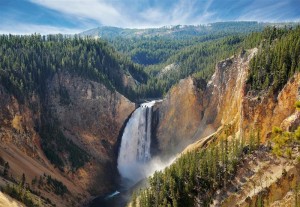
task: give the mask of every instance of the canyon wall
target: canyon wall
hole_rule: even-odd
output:
[[[273,126],[280,126],[284,128],[291,128],[296,126],[299,121],[299,114],[295,108],[295,101],[299,100],[300,74],[296,74],[288,82],[283,89],[276,94],[271,92],[262,94],[256,94],[248,90],[247,79],[249,67],[249,62],[258,50],[253,49],[219,62],[216,66],[215,71],[210,81],[196,80],[190,77],[186,79],[181,80],[179,84],[173,87],[159,106],[157,110],[159,115],[158,124],[156,131],[156,136],[158,148],[162,153],[178,153],[182,151],[187,144],[200,140],[227,125],[231,125],[237,136],[248,138],[250,133],[260,131],[261,143],[265,142]]]
[[[238,137],[249,139],[250,133],[259,133],[261,143],[267,143],[270,139],[272,129],[275,125],[287,131],[293,131],[300,125],[300,113],[295,106],[296,101],[300,99],[300,74],[296,73],[279,92],[271,91],[258,93],[254,91],[250,91],[247,82],[250,61],[258,49],[252,49],[218,63],[211,79],[208,83],[190,78],[184,79],[170,91],[157,110],[159,118],[156,136],[158,148],[164,153],[174,154],[181,152],[187,143],[193,143],[186,147],[183,153],[207,146],[208,143],[216,141],[220,137],[225,136],[226,130],[230,129]],[[243,159],[235,177],[229,186],[216,194],[212,206],[254,206],[260,198],[264,204],[270,206],[292,206],[297,196],[295,192],[296,187],[299,183],[299,161],[275,156],[263,147],[252,155],[248,155]],[[293,149],[294,157],[300,156],[297,149]]]
[[[75,202],[78,206],[93,195],[109,192],[114,189],[117,183],[116,178],[118,174],[116,165],[118,141],[119,133],[125,121],[135,108],[135,104],[116,91],[110,91],[103,84],[92,81],[67,73],[58,73],[46,83],[46,90],[43,99],[37,95],[33,95],[23,103],[19,101],[13,96],[7,93],[4,88],[0,85],[0,138],[1,142],[0,151],[0,156],[10,164],[9,176],[16,180],[20,180],[23,173],[26,175],[26,181],[30,186],[33,179],[45,175],[62,182],[67,187],[70,192],[67,197],[63,197],[43,189],[33,188],[40,191],[42,196],[49,199],[58,206],[65,206]],[[67,161],[62,169],[55,168],[46,157],[42,148],[43,137],[39,136],[43,122],[46,118],[56,125],[66,138],[68,143],[71,142],[88,154],[89,160],[81,167],[73,169]],[[58,152],[63,160],[68,160],[68,152]],[[11,183],[7,180],[0,184],[4,186]]]

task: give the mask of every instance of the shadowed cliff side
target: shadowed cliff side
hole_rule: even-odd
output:
[[[300,124],[300,115],[294,104],[299,98],[300,74],[296,72],[288,81],[281,90],[275,92],[271,90],[267,92],[257,93],[250,90],[248,85],[249,63],[258,49],[252,49],[218,63],[214,74],[209,82],[205,84],[191,78],[185,79],[172,89],[157,110],[160,114],[156,136],[160,150],[167,149],[169,144],[174,150],[165,153],[178,153],[188,142],[192,143],[185,149],[181,155],[191,151],[192,153],[201,148],[205,148],[212,143],[218,143],[223,137],[227,137],[226,130],[230,130],[229,140],[234,137],[249,139],[253,133],[262,145],[271,142],[273,126],[280,126],[287,134],[295,131]],[[251,206],[263,203],[272,206],[292,206],[298,196],[294,191],[299,184],[299,162],[296,157],[300,156],[296,146],[291,148],[291,158],[285,157],[277,157],[270,152],[271,147],[261,146],[252,154],[248,154],[241,160],[236,174],[226,187],[215,193],[212,206]],[[189,120],[198,125],[189,125]],[[168,136],[169,131],[172,131],[172,135]]]
[[[160,151],[164,154],[180,153],[187,144],[197,141],[202,142],[201,138],[205,137],[211,134],[221,127],[227,125],[231,125],[238,136],[248,137],[249,133],[255,130],[260,130],[261,142],[265,142],[267,134],[271,132],[273,126],[280,126],[283,121],[287,119],[282,125],[287,127],[291,125],[287,123],[290,119],[294,122],[300,121],[294,106],[297,99],[298,100],[298,92],[300,76],[297,73],[278,94],[267,93],[263,95],[258,96],[247,90],[247,82],[249,66],[249,62],[258,49],[252,49],[218,63],[211,79],[206,85],[204,81],[189,78],[181,80],[179,84],[173,87],[164,100],[158,107],[159,115],[159,119],[156,134]],[[287,118],[293,115],[293,117]]]
[[[135,104],[129,101],[128,97],[132,99],[137,95],[135,91],[137,84],[143,83],[147,80],[147,76],[140,67],[134,64],[118,53],[105,42],[99,39],[80,38],[61,35],[52,35],[42,36],[38,34],[25,36],[0,35],[0,51],[1,55],[0,68],[0,161],[1,179],[0,186],[3,191],[29,206],[41,205],[72,206],[80,205],[94,196],[107,193],[116,188],[118,174],[116,163],[117,156],[115,150],[118,144],[118,136],[124,122],[135,108]],[[34,199],[27,199],[27,194],[30,190],[29,197]]]
[[[116,91],[109,90],[102,84],[67,73],[59,73],[47,81],[46,100],[42,103],[38,95],[33,95],[25,104],[20,104],[14,96],[8,94],[4,88],[0,86],[0,121],[1,125],[0,132],[1,145],[0,150],[0,155],[9,165],[7,181],[0,183],[3,188],[9,183],[12,187],[11,179],[19,182],[24,172],[27,185],[35,191],[39,191],[41,196],[48,198],[58,206],[75,205],[79,205],[91,196],[106,193],[113,189],[117,183],[115,178],[118,174],[116,167],[117,156],[114,151],[118,136],[123,123],[135,108],[135,104]],[[38,179],[45,175],[57,180],[67,187],[68,193],[64,196],[57,195],[50,190],[33,184],[33,180]],[[63,162],[63,166],[53,165],[44,154],[55,148],[67,151],[55,151]],[[83,152],[87,155],[87,159],[83,161],[81,166],[73,165],[77,161],[67,149],[76,150],[73,152]],[[45,124],[55,126],[53,133],[46,137],[40,132]],[[60,148],[59,145],[67,144],[68,148]],[[46,116],[47,122],[43,122]],[[42,198],[42,203],[46,204]],[[78,160],[82,161],[79,156]]]
[[[221,125],[229,124],[240,125],[242,111],[241,105],[247,76],[248,64],[251,57],[256,53],[255,49],[246,54],[241,54],[238,56],[227,59],[218,63],[214,74],[208,84],[203,80],[196,80],[190,77],[186,79],[181,80],[177,86],[173,87],[159,107],[160,117],[157,132],[157,137],[161,151],[165,153],[164,149],[173,146],[169,153],[177,153],[183,150],[185,146],[193,142],[211,134],[217,130]]]
[[[87,189],[90,189],[93,194],[97,194],[105,192],[117,184],[115,178],[118,174],[116,167],[117,154],[115,154],[115,145],[117,144],[119,132],[124,122],[127,118],[135,109],[135,104],[116,91],[112,92],[100,83],[89,81],[77,76],[73,76],[67,73],[63,74],[58,74],[48,83],[48,98],[47,107],[52,116],[56,118],[64,135],[92,157],[86,166],[78,171],[79,176],[75,175],[74,179]],[[59,92],[63,87],[69,98],[68,103],[63,103]]]
[[[165,98],[161,103],[157,105],[156,113],[158,114],[158,119],[156,132],[156,136],[158,144],[158,150],[165,155],[170,155],[175,152],[180,152],[187,144],[191,143],[191,139],[195,134],[200,123],[203,117],[203,98],[200,96],[204,93],[200,90],[198,90],[192,78],[186,78],[188,79],[181,80],[178,85],[172,88]]]

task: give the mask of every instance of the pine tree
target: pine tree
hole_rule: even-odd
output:
[[[8,162],[5,162],[3,172],[3,176],[6,177],[8,176],[8,171],[10,167]]]
[[[25,186],[26,178],[24,173],[23,172],[21,181],[21,185],[24,189]]]

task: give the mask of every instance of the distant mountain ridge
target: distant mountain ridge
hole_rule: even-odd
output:
[[[157,28],[134,29],[128,28],[122,28],[107,26],[103,26],[85,31],[80,33],[79,35],[82,36],[101,37],[105,39],[112,39],[118,37],[128,38],[139,37],[153,37],[157,36],[166,37],[178,38],[198,36],[207,35],[216,33],[220,32],[237,33],[247,33],[256,31],[260,31],[267,26],[276,26],[278,27],[286,25],[287,26],[294,26],[298,23],[262,23],[254,21],[240,21],[236,22],[217,22],[208,24],[198,25],[174,25]]]

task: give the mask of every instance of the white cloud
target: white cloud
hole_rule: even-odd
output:
[[[53,10],[52,14],[57,15],[55,19],[63,18],[63,21],[56,25],[62,25],[66,22],[73,26],[56,26],[54,20],[50,24],[55,26],[47,25],[42,21],[33,21],[26,23],[20,19],[16,18],[18,15],[15,10],[3,20],[0,26],[0,32],[4,33],[27,34],[36,32],[44,34],[49,33],[74,33],[82,31],[102,25],[122,27],[137,28],[157,27],[182,24],[180,25],[200,24],[234,19],[235,20],[278,21],[288,21],[287,17],[291,16],[290,11],[293,0],[248,0],[243,3],[237,3],[233,4],[234,0],[229,4],[223,8],[213,7],[218,4],[217,0],[164,0],[159,3],[159,0],[154,1],[150,0],[26,0],[34,4]],[[32,22],[38,22],[45,25],[37,25]],[[74,26],[75,25],[76,29],[66,29]],[[235,12],[234,8],[238,8],[239,11]],[[24,13],[28,12],[20,10]],[[296,18],[290,19],[295,20]]]
[[[186,0],[181,0],[171,8],[163,8],[165,9],[155,7],[153,8],[149,8],[146,10],[139,13],[139,15],[143,21],[139,22],[139,24],[144,24],[146,23],[145,27],[154,26],[158,27],[168,25],[180,25],[178,24],[184,25],[197,24],[210,22],[215,14],[215,13],[208,11],[211,4],[214,0],[208,0],[207,2],[203,1],[203,9],[199,9],[196,4],[197,2],[196,0],[184,1]],[[198,12],[202,10],[204,12]]]
[[[127,21],[121,13],[121,12],[107,2],[100,0],[29,0],[32,2],[40,5],[60,12],[64,14],[71,15],[77,18],[90,19],[97,21],[101,24],[106,23],[104,24],[115,26],[119,26],[123,25]]]
[[[201,9],[198,8],[199,5],[198,5],[196,0],[190,1],[181,0],[177,6],[175,8],[173,12],[173,19],[177,20],[179,23],[177,24],[200,24],[207,23],[212,21],[216,21],[214,19],[215,14],[214,12],[210,12],[209,9],[211,5],[214,1],[212,0],[203,1],[202,6],[201,4]],[[183,23],[181,23],[182,18],[183,19]]]
[[[269,21],[273,22],[277,21],[281,21],[287,16],[288,16],[289,11],[285,11],[286,6],[288,3],[288,1],[279,1],[271,3],[269,0],[269,3],[263,2],[256,0],[248,7],[243,9],[246,11],[237,20],[246,21],[252,20],[257,21]]]
[[[208,0],[204,8],[204,13],[207,13],[210,7],[214,0]]]
[[[172,5],[168,8],[162,8],[158,5],[154,7],[148,7],[138,11],[127,10],[125,5],[124,7],[124,2],[103,0],[29,0],[33,3],[55,10],[64,14],[73,16],[74,20],[80,18],[80,22],[84,24],[85,21],[92,20],[97,22],[101,25],[105,25],[123,27],[145,28],[146,27],[158,27],[166,25],[204,23],[209,21],[214,14],[208,11],[209,7],[213,0],[203,1],[204,13],[198,14],[198,9],[196,5],[197,0],[180,0]]]
[[[153,24],[153,25],[157,24],[161,24],[161,22],[166,21],[167,17],[166,12],[163,11],[163,10],[156,8],[150,8],[138,14],[141,18],[147,24]]]

